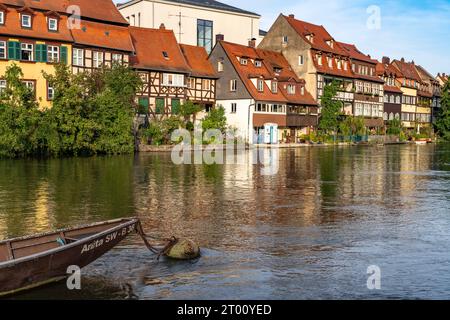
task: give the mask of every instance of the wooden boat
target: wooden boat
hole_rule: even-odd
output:
[[[0,242],[0,297],[64,279],[68,276],[67,271],[68,267],[74,265],[82,268],[93,262],[114,247],[131,233],[136,232],[142,235],[142,229],[139,219],[135,218],[113,220],[37,235],[7,240]]]

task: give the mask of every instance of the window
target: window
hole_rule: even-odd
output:
[[[237,111],[237,103],[232,103],[231,106],[231,113],[236,113]]]
[[[6,80],[0,80],[0,94],[1,94],[5,91],[7,87],[7,84]]]
[[[235,92],[237,91],[237,80],[230,80],[230,91]]]
[[[172,74],[164,73],[163,76],[163,85],[168,86],[176,86],[181,87],[185,86],[184,77],[184,75],[180,74]]]
[[[278,91],[278,82],[276,81],[272,81],[271,86],[272,91],[273,93],[277,93]]]
[[[171,102],[171,113],[175,115],[179,114],[180,112],[180,106],[181,104],[180,99],[172,99]]]
[[[260,68],[262,67],[262,62],[259,60],[255,60],[255,67]]]
[[[212,42],[213,32],[213,23],[212,21],[204,20],[199,19],[198,21],[197,19],[197,45],[205,48],[208,54],[212,51],[212,47],[213,41]]]
[[[31,90],[33,93],[35,89],[35,82],[33,81],[23,81],[23,82],[27,88]]]
[[[121,64],[123,59],[123,55],[121,54],[114,53],[113,55],[112,53],[112,61],[113,63],[117,63]]]
[[[47,62],[52,63],[58,63],[59,61],[59,47],[57,46],[47,46]]]
[[[264,81],[260,79],[258,79],[257,82],[257,89],[259,92],[263,92],[264,90]]]
[[[73,65],[76,66],[84,66],[84,51],[85,50],[81,49],[74,48],[73,51]]]
[[[95,51],[93,53],[93,67],[96,68],[100,68],[103,64],[103,52]]]
[[[341,60],[338,59],[337,62],[337,68],[340,69],[342,68],[342,64]]]
[[[4,11],[0,11],[0,25],[3,25],[5,22],[5,13]]]
[[[7,51],[6,41],[0,41],[0,59],[6,59],[7,57],[7,53],[6,49]]]
[[[224,70],[224,63],[223,61],[219,61],[218,64],[218,68],[217,66],[218,72],[223,72]]]
[[[318,65],[321,66],[322,64],[322,56],[321,55],[317,55],[317,57]]]
[[[283,44],[287,44],[288,42],[288,36],[283,36],[282,41]]]
[[[287,86],[287,90],[288,94],[292,94],[291,95],[295,94],[295,85],[290,84]]]
[[[162,51],[163,56],[165,59],[169,59],[169,56],[167,52],[166,51]]]
[[[48,27],[49,31],[58,31],[58,19],[53,18],[49,18],[48,21]]]
[[[158,114],[164,114],[165,108],[165,99],[163,98],[157,98],[156,101],[155,113]]]
[[[247,65],[248,64],[248,60],[245,58],[241,58],[240,61],[241,65]]]
[[[21,60],[28,61],[33,61],[33,44],[21,43]]]
[[[31,15],[22,14],[21,17],[21,26],[24,28],[31,28],[32,26],[32,24]]]
[[[47,84],[47,100],[51,101],[52,100],[54,99],[54,92],[55,94],[53,86],[51,84]]]
[[[195,89],[196,85],[196,79],[194,78],[188,78],[187,83],[188,88],[193,89]]]
[[[329,57],[327,57],[328,61],[328,65],[330,69],[331,68],[333,67],[332,64],[332,59]]]
[[[348,69],[348,63],[346,60],[344,63],[344,70],[347,71]]]
[[[202,90],[207,90],[208,92],[211,88],[211,84],[210,80],[206,79],[202,79]]]
[[[384,103],[388,103],[389,101],[389,97],[386,93],[384,96]]]
[[[305,88],[303,87],[301,87],[301,95],[304,95],[305,93]]]
[[[303,65],[304,63],[304,56],[303,55],[299,55],[299,63],[298,61],[299,65]]]
[[[401,104],[400,97],[401,96],[396,96],[396,102],[397,104]]]

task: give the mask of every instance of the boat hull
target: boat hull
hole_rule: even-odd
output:
[[[131,219],[74,243],[68,244],[52,250],[6,262],[0,264],[0,296],[4,296],[51,282],[61,280],[68,276],[68,268],[75,265],[81,269],[93,262],[109,251],[127,237],[128,235],[137,231],[139,220],[135,219]]]

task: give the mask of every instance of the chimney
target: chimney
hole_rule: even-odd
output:
[[[405,61],[405,60],[402,56],[401,61],[403,64]]]
[[[163,23],[162,22],[159,28],[161,30],[166,30],[165,24]]]
[[[248,46],[252,48],[256,48],[256,39],[254,38],[253,37],[250,41],[249,39]]]
[[[223,41],[224,41],[224,35],[222,34],[217,34],[216,37],[216,42]]]
[[[411,63],[414,65],[415,65],[415,63],[413,59]]]
[[[390,64],[390,58],[386,56],[383,56],[382,59],[382,63],[386,65]]]
[[[290,18],[294,19],[295,17],[295,15],[293,14],[289,14],[289,18]]]

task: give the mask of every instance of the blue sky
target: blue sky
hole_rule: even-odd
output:
[[[365,0],[285,0],[281,1],[269,0],[218,0],[237,7],[258,13],[262,16],[260,28],[268,30],[279,14],[295,14],[296,18],[320,25],[324,25],[333,37],[339,41],[353,43],[363,52],[379,59],[384,55],[399,59],[403,57],[408,61],[413,60],[427,69],[434,75],[440,72],[450,73],[450,0],[430,0],[420,1],[404,0],[400,1],[390,0],[369,1]],[[371,28],[367,27],[367,20],[372,21],[374,11],[366,12],[370,6],[377,6],[380,11],[380,28]]]

